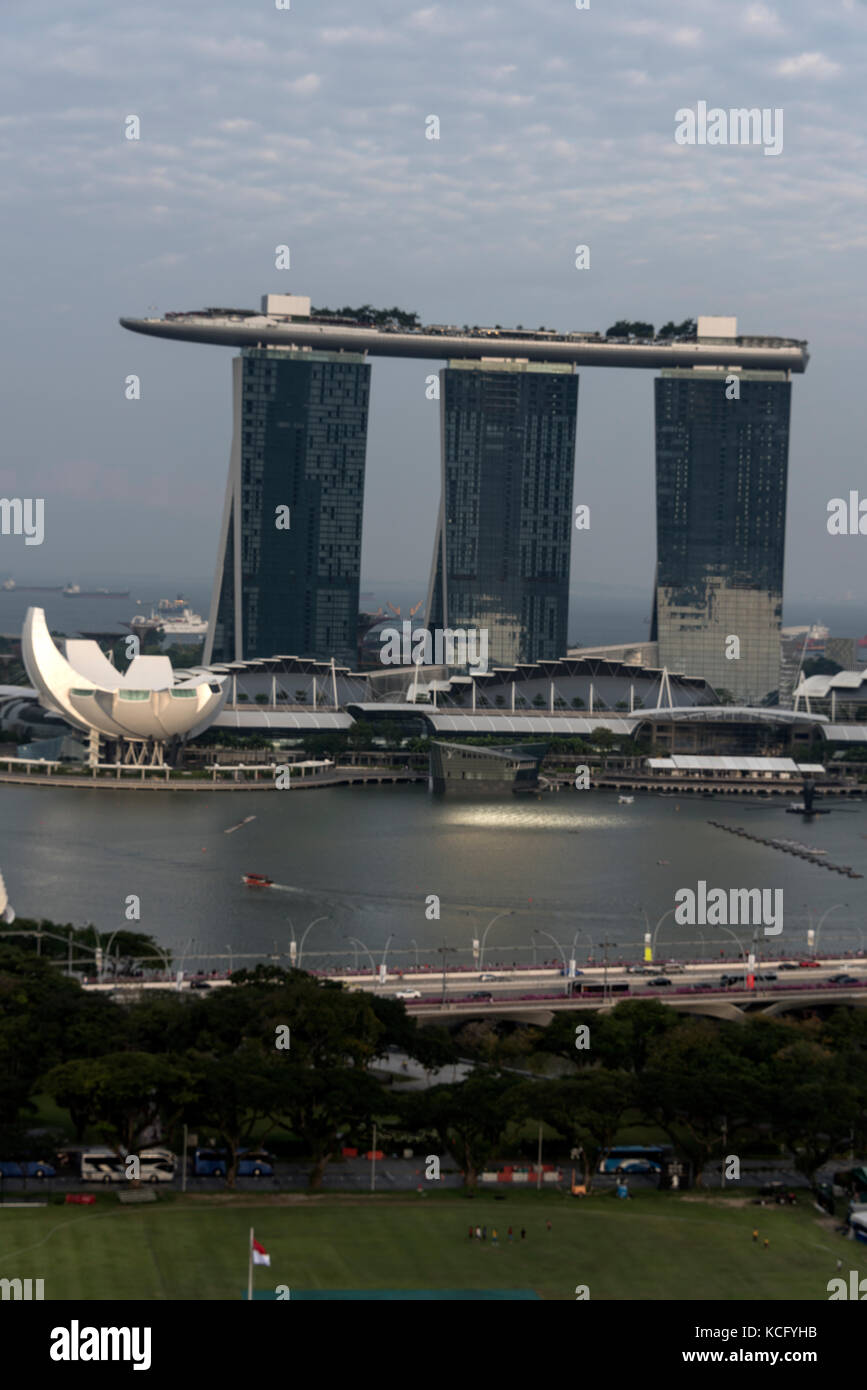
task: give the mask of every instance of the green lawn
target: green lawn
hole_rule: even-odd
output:
[[[489,1193],[470,1201],[447,1192],[423,1198],[402,1196],[297,1198],[275,1196],[167,1197],[150,1206],[121,1206],[114,1195],[100,1195],[94,1207],[0,1208],[0,1277],[44,1278],[47,1299],[237,1299],[245,1285],[249,1226],[271,1254],[272,1266],[254,1271],[257,1290],[287,1285],[293,1290],[460,1289],[531,1289],[544,1299],[574,1299],[576,1285],[587,1284],[591,1299],[811,1299],[827,1300],[826,1282],[836,1275],[836,1260],[867,1275],[867,1247],[843,1240],[805,1203],[797,1209],[765,1208],[647,1192],[623,1203],[604,1193],[580,1201],[553,1194],[512,1195],[497,1203]],[[487,1244],[468,1240],[469,1223],[488,1224]],[[768,1251],[752,1241],[753,1226],[771,1241]],[[499,1246],[491,1245],[492,1225],[498,1228]]]

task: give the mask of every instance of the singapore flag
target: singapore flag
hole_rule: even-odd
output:
[[[262,1244],[254,1238],[252,1244],[252,1257],[254,1265],[261,1265],[270,1266],[270,1256]]]

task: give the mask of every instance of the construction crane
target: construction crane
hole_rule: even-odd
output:
[[[409,614],[410,620],[421,609],[424,603],[424,600],[420,600],[415,606],[409,609]],[[395,607],[390,601],[386,601],[389,608],[395,616],[400,617],[401,615],[401,607]]]

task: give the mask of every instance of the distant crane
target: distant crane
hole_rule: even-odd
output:
[[[424,600],[420,600],[415,606],[409,609],[409,618],[412,619],[415,615],[423,606]],[[401,607],[395,607],[390,601],[386,601],[389,608],[395,616],[400,617],[401,615]]]

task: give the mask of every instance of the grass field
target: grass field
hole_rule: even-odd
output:
[[[254,1271],[257,1291],[288,1285],[292,1291],[404,1289],[483,1290],[527,1289],[546,1299],[574,1300],[576,1285],[588,1285],[591,1300],[732,1300],[827,1299],[826,1282],[836,1275],[836,1261],[867,1275],[867,1246],[843,1240],[806,1202],[796,1209],[739,1205],[732,1199],[643,1193],[624,1203],[604,1193],[580,1201],[555,1194],[512,1195],[497,1203],[489,1193],[471,1201],[445,1192],[424,1198],[403,1196],[169,1196],[150,1206],[121,1206],[114,1196],[100,1194],[94,1208],[50,1206],[28,1210],[0,1207],[0,1277],[44,1278],[46,1299],[238,1300],[246,1283],[249,1226],[271,1254],[271,1266]],[[488,1226],[487,1243],[468,1240],[470,1222]],[[500,1237],[497,1248],[490,1241],[494,1224]],[[751,1239],[754,1226],[761,1232],[758,1245]]]

